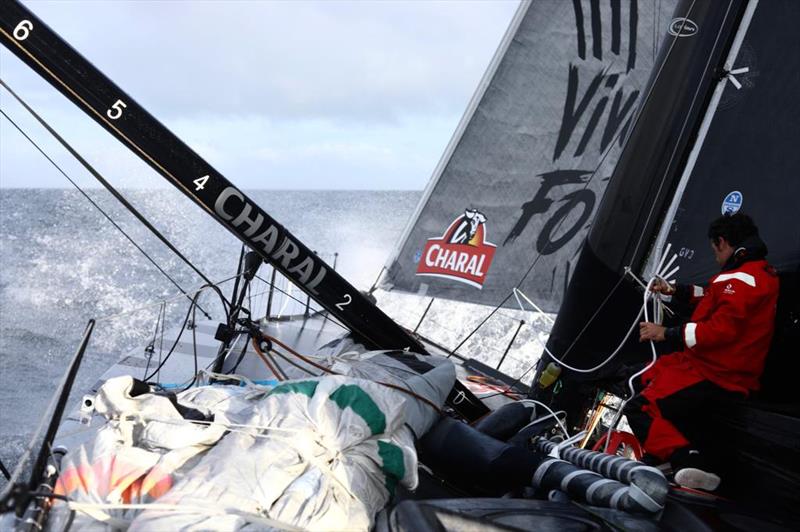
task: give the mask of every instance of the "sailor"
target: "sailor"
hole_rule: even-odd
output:
[[[767,249],[750,217],[742,213],[719,217],[710,224],[708,234],[716,260],[722,271],[710,279],[707,287],[677,285],[673,287],[659,279],[652,290],[667,295],[677,304],[685,303],[694,308],[690,321],[680,326],[667,328],[651,322],[640,322],[640,341],[665,342],[676,351],[659,358],[653,367],[641,376],[642,392],[629,402],[625,410],[630,425],[647,453],[662,462],[670,460],[675,482],[684,487],[714,491],[720,483],[719,476],[711,472],[713,464],[700,452],[711,443],[701,413],[710,400],[717,403],[740,399],[757,390],[773,334],[779,285],[776,272],[765,260]]]

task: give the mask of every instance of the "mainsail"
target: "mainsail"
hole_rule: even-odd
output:
[[[641,294],[638,285],[626,279],[626,267],[641,275],[661,221],[670,202],[718,81],[718,70],[724,64],[744,9],[741,2],[708,3],[698,2],[682,2],[675,15],[695,30],[691,36],[680,30],[669,37],[661,48],[662,64],[651,80],[648,101],[644,103],[637,121],[613,174],[593,227],[582,250],[560,312],[548,341],[548,348],[559,359],[579,368],[593,367],[607,357],[624,337],[641,304]],[[595,379],[597,375],[567,372],[562,377],[563,383]],[[630,357],[637,358],[640,344],[631,334],[625,351]],[[578,403],[592,400],[573,390],[567,395]],[[704,234],[709,220],[692,230]],[[609,364],[602,371],[612,371],[615,365]],[[540,368],[549,361],[542,358]]]
[[[800,157],[798,127],[800,123],[800,107],[796,103],[800,90],[800,39],[775,36],[795,36],[800,19],[800,3],[789,1],[771,1],[758,4],[735,54],[725,66],[728,79],[719,88],[682,176],[654,247],[657,251],[669,242],[676,253],[682,282],[702,284],[719,269],[709,253],[705,229],[709,221],[722,214],[742,210],[754,218],[769,249],[768,260],[780,272],[795,272],[800,266],[800,226],[794,218],[800,196]]]
[[[771,38],[773,26],[784,28],[796,21],[796,4],[761,3],[746,20],[744,2],[699,3],[686,1],[679,6],[680,18],[695,28],[692,36],[671,36],[662,48],[663,65],[653,78],[649,101],[645,104],[613,176],[581,255],[571,284],[548,343],[551,352],[575,366],[590,367],[605,358],[622,339],[642,300],[637,284],[624,281],[626,267],[640,275],[649,276],[667,241],[678,255],[679,281],[703,283],[718,269],[709,248],[706,230],[709,222],[721,214],[742,208],[754,216],[770,249],[768,259],[781,271],[795,271],[800,261],[800,234],[790,220],[800,183],[794,176],[800,163],[796,149],[798,112],[788,103],[800,87],[795,69],[797,44]],[[636,352],[637,338],[630,339],[630,352]]]
[[[565,410],[575,424],[591,405],[596,392],[631,372],[616,372],[622,362],[634,364],[650,359],[634,330],[642,300],[642,288],[628,276],[628,269],[648,281],[668,242],[676,258],[678,282],[703,284],[718,270],[706,234],[709,222],[727,212],[743,211],[753,216],[769,249],[767,260],[777,268],[781,284],[775,332],[757,402],[697,403],[709,432],[718,431],[727,448],[714,451],[727,453],[723,487],[739,500],[756,501],[771,509],[795,513],[800,474],[797,470],[796,444],[800,428],[794,382],[798,331],[798,268],[800,264],[800,232],[794,219],[796,198],[800,196],[797,97],[800,92],[800,45],[795,33],[800,21],[800,6],[792,0],[703,2],[685,0],[677,7],[675,32],[661,48],[661,68],[651,79],[650,100],[645,103],[618,163],[582,252],[547,346],[554,356],[579,369],[598,368],[586,374],[564,369],[558,386],[536,392],[540,399],[550,398],[552,407]],[[543,356],[535,381],[551,360]]]
[[[612,0],[575,1],[571,2],[523,2],[445,152],[406,231],[388,265],[383,288],[492,305],[504,303],[516,285],[547,311],[557,311],[586,232],[592,221],[643,94],[643,88],[655,62],[657,48],[670,25],[675,1],[647,2]]]

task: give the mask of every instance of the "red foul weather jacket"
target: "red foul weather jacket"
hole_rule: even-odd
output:
[[[748,261],[712,277],[706,289],[696,286],[689,287],[691,300],[696,306],[690,321],[680,327],[680,336],[685,349],[675,355],[679,358],[686,361],[706,379],[727,390],[747,393],[757,389],[773,334],[779,284],[777,275],[772,267],[764,259]]]

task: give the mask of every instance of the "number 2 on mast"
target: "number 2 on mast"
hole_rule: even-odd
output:
[[[344,294],[344,301],[340,302],[335,305],[339,310],[344,310],[344,307],[348,305],[352,302],[352,296],[349,294]]]

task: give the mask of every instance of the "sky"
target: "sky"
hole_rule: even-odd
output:
[[[40,18],[238,187],[246,189],[349,189],[420,190],[425,187],[520,3],[516,0],[460,1],[219,1],[60,1],[23,2]],[[0,51],[0,76],[116,186],[136,188],[164,187],[164,181],[3,47]],[[0,117],[0,187],[68,187],[68,183],[4,117]],[[81,186],[97,186],[94,180],[1,88],[0,105]]]

